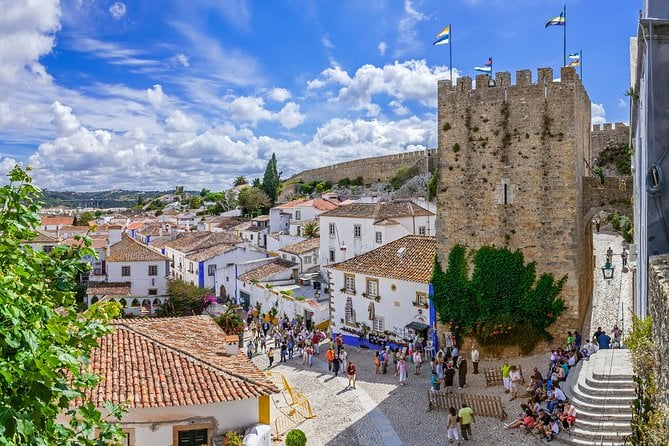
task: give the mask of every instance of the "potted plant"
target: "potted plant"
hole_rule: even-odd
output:
[[[381,296],[377,295],[377,297],[376,295],[374,299],[376,302],[380,302]]]
[[[307,442],[307,438],[303,431],[299,429],[294,429],[289,431],[286,437],[286,446],[305,446]]]
[[[359,333],[360,347],[363,348],[369,348],[366,344],[367,336],[371,328],[364,323],[359,324],[360,329]]]
[[[224,437],[224,443],[223,441],[224,446],[243,446],[243,437],[239,434],[237,432],[231,431],[227,431]]]

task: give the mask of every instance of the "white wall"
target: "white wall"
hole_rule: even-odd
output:
[[[319,324],[329,319],[329,306],[327,301],[320,303],[318,307],[311,306],[306,300],[302,301],[296,300],[294,295],[290,296],[281,293],[280,290],[286,290],[296,288],[294,285],[276,286],[271,289],[262,284],[253,285],[248,282],[245,287],[240,284],[240,290],[244,291],[250,295],[250,306],[254,308],[258,301],[262,306],[262,312],[268,312],[273,306],[277,308],[279,316],[287,315],[290,320],[298,316],[304,317],[305,311],[313,312],[315,314],[311,317],[313,324]]]
[[[131,409],[124,415],[121,421],[122,427],[135,428],[135,446],[168,446],[173,444],[173,426],[204,423],[214,421],[214,436],[224,435],[229,430],[242,430],[258,422],[258,399],[253,399],[240,400],[208,405]]]
[[[149,289],[157,289],[157,295],[162,295],[166,294],[166,279],[168,272],[168,260],[162,261],[123,262],[106,262],[108,281],[113,282],[131,282],[131,295],[147,296]],[[122,276],[122,266],[130,266],[130,276]],[[149,266],[157,266],[157,275],[153,276],[149,276]]]
[[[307,239],[307,237],[297,236],[285,234],[279,234],[279,241],[273,236],[268,235],[267,240],[267,251],[273,253],[278,253],[279,250],[284,247]]]
[[[351,296],[353,307],[356,313],[356,321],[367,325],[372,329],[372,322],[368,317],[368,308],[370,303],[374,302],[375,316],[384,318],[384,331],[395,332],[398,336],[402,336],[404,327],[414,320],[414,316],[418,314],[419,309],[429,322],[429,308],[415,307],[412,302],[416,300],[416,292],[422,292],[427,294],[429,290],[429,285],[415,282],[371,276],[363,274],[355,274],[355,284],[356,294],[353,295],[340,291],[344,286],[344,272],[331,269],[332,280],[333,320],[333,331],[338,332],[344,324],[340,321],[345,318],[345,308],[347,297]],[[366,291],[366,278],[378,279],[380,300],[377,302],[361,295]],[[395,284],[395,290],[391,289]]]

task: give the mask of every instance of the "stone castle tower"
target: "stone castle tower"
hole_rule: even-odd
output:
[[[459,78],[455,87],[448,81],[438,82],[438,150],[439,166],[437,242],[438,255],[445,268],[451,247],[456,244],[464,244],[471,248],[489,245],[522,250],[526,261],[537,262],[537,273],[552,272],[556,278],[569,275],[562,294],[568,309],[550,331],[561,336],[569,329],[580,329],[592,294],[593,278],[592,234],[590,220],[584,207],[584,177],[589,175],[591,102],[574,68],[561,68],[560,79],[555,81],[551,68],[538,69],[538,81],[533,84],[530,70],[517,71],[515,84],[511,84],[511,75],[507,72],[496,73],[494,83],[488,75],[478,75],[473,89],[471,77]]]

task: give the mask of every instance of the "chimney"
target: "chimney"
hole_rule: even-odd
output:
[[[236,335],[226,335],[225,338],[225,354],[229,356],[233,356],[239,354],[239,337]]]

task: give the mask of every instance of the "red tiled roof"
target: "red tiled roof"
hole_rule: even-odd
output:
[[[68,225],[72,225],[73,221],[74,221],[74,217],[70,216],[41,216],[41,225]]]
[[[242,242],[242,239],[235,234],[230,232],[217,232],[213,233],[207,232],[197,232],[193,233],[180,234],[177,239],[167,242],[165,246],[187,254],[196,252],[219,244],[232,245]]]
[[[91,240],[92,244],[91,246],[95,249],[104,249],[107,245],[107,237],[103,235],[94,235],[89,237]],[[75,247],[82,246],[82,241],[71,237],[61,241],[60,243],[68,246]]]
[[[99,339],[99,347],[92,351],[90,361],[91,370],[103,377],[99,385],[85,394],[85,398],[100,408],[105,401],[127,404],[129,408],[167,407],[218,403],[227,401],[240,400],[278,393],[278,389],[242,352],[232,356],[225,355],[225,343],[227,337],[210,316],[193,316],[184,318],[128,319],[112,321],[114,332]]]
[[[408,200],[398,200],[394,201],[377,203],[352,203],[344,206],[340,206],[331,211],[321,214],[322,217],[373,218],[375,221],[410,216],[433,216],[434,213]]]
[[[364,274],[368,276],[375,276],[422,283],[430,283],[432,275],[436,250],[436,238],[432,236],[424,236],[408,235],[378,248],[343,262],[332,265],[330,268],[342,271]]]
[[[248,282],[253,280],[257,280],[259,281],[283,271],[287,269],[291,269],[298,264],[277,257],[272,261],[252,270],[250,270],[238,277],[243,281]]]
[[[122,233],[122,240],[110,246],[110,255],[105,259],[109,262],[154,261],[159,261],[166,260],[167,258],[153,249],[136,241],[128,236],[126,233]]]
[[[300,254],[320,248],[320,237],[314,237],[289,245],[283,247],[278,250],[292,254]]]
[[[314,198],[316,199],[304,200],[294,200],[274,207],[281,209],[291,209],[295,207],[313,207],[319,210],[327,211],[335,209],[339,206],[331,201],[320,198]]]
[[[131,291],[131,282],[88,282],[86,293],[87,295],[110,296],[123,296],[130,295]]]

